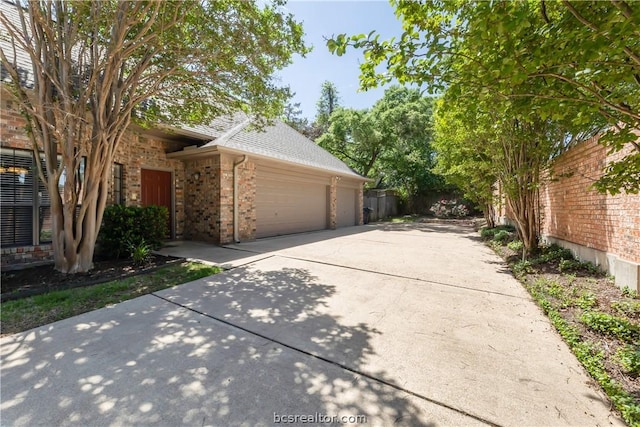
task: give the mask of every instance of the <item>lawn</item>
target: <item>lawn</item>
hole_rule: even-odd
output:
[[[220,268],[192,262],[182,262],[164,267],[152,272],[131,277],[85,287],[53,291],[40,295],[4,302],[0,306],[0,334],[5,335],[20,332],[130,299],[221,272]]]

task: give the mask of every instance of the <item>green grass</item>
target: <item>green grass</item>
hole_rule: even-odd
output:
[[[123,301],[220,272],[220,268],[192,262],[185,262],[165,267],[151,273],[86,287],[57,291],[13,301],[8,301],[0,305],[1,334],[16,333],[40,326]]]
[[[408,215],[404,215],[406,216],[398,217],[394,217],[388,220],[389,222],[394,223],[411,223],[416,222],[419,218],[418,216]]]

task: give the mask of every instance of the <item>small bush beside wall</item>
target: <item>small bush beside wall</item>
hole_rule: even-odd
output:
[[[100,246],[101,253],[107,256],[116,258],[129,255],[129,248],[133,245],[145,244],[154,249],[159,249],[166,237],[169,215],[166,207],[156,206],[136,207],[132,206],[113,205],[106,207],[104,212],[103,221],[98,241]]]

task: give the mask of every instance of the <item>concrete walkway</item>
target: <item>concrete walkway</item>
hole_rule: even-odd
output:
[[[267,426],[302,416],[324,421],[323,416],[365,416],[368,425],[383,426],[495,425],[514,426],[566,425],[585,426],[625,425],[610,412],[608,399],[598,390],[534,303],[497,257],[467,228],[436,224],[384,224],[270,239],[219,248],[192,242],[176,243],[165,252],[214,262],[229,269],[223,273],[20,334],[1,339],[1,425],[162,425]],[[362,417],[341,420],[363,422]]]

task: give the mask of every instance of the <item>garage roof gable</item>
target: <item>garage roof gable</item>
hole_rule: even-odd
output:
[[[261,129],[251,125],[251,120],[247,118],[239,123],[235,121],[229,121],[230,126],[227,132],[200,148],[222,147],[283,161],[326,170],[357,178],[364,179],[343,162],[291,127],[278,119]]]

